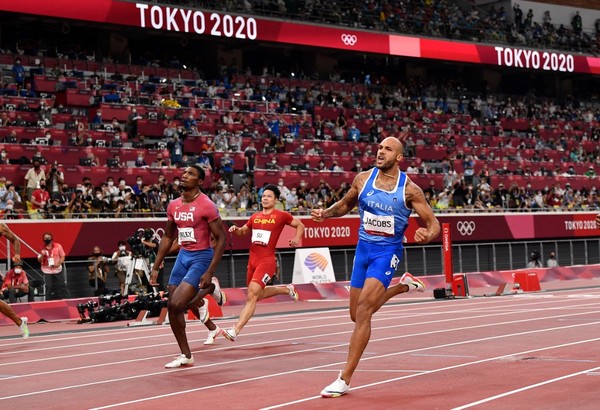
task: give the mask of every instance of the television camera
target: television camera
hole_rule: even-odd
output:
[[[142,240],[149,241],[153,239],[154,233],[152,229],[144,229],[143,231],[141,230],[136,231],[132,236],[127,238],[127,242],[131,248],[132,252],[134,256],[139,256],[143,255],[143,247]]]

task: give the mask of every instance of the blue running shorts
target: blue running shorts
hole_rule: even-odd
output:
[[[212,260],[214,251],[211,247],[204,250],[194,251],[188,251],[184,249],[180,250],[175,263],[171,272],[168,284],[170,286],[178,286],[181,282],[185,282],[191,285],[195,288],[198,288],[202,276],[206,271]]]
[[[357,244],[350,286],[357,288],[363,288],[366,278],[374,278],[380,281],[386,290],[390,284],[397,267],[401,260],[403,255],[403,246],[391,245],[370,244],[364,241],[359,240]]]

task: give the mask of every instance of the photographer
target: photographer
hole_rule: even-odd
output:
[[[153,264],[156,259],[156,253],[158,246],[158,242],[152,229],[144,229],[146,230],[136,232],[133,236],[126,240],[131,247],[134,260],[134,272],[138,279],[139,283],[139,292],[145,293],[148,289],[149,285],[148,281],[148,277],[150,273],[149,267]],[[160,277],[158,282],[162,291],[162,277]],[[160,268],[159,274],[164,273],[164,269]]]
[[[543,266],[542,264],[540,251],[535,250],[531,252],[530,256],[529,261],[527,264],[527,268],[540,268]]]
[[[52,199],[57,198],[61,193],[62,184],[64,183],[64,173],[58,169],[58,164],[55,160],[51,167],[51,169],[47,177],[47,184],[48,190]]]
[[[47,214],[47,206],[50,199],[50,195],[46,189],[46,181],[42,180],[37,188],[32,192],[30,200],[31,203],[30,216],[31,219],[39,219],[46,218]]]
[[[90,263],[87,268],[89,285],[96,289],[93,295],[98,296],[107,293],[106,284],[107,279],[110,268],[108,263],[110,259],[102,255],[101,249],[97,246],[94,246],[92,255],[88,259]]]
[[[115,271],[115,275],[119,282],[120,293],[125,296],[125,286],[126,274],[130,264],[131,260],[132,253],[126,249],[126,245],[125,241],[118,241],[118,250],[113,253],[112,258],[112,263],[116,264]]]

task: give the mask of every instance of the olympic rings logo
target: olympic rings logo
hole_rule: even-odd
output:
[[[457,224],[457,228],[460,234],[464,236],[469,236],[473,234],[476,228],[476,226],[475,222],[471,221],[459,221]]]
[[[357,43],[358,39],[356,35],[344,34],[342,34],[341,37],[342,42],[346,45],[349,46],[353,46]]]

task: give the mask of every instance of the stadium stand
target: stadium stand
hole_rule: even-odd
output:
[[[600,111],[589,90],[587,102],[566,94],[553,97],[528,92],[518,95],[481,90],[469,91],[456,74],[426,80],[417,76],[392,82],[387,71],[373,72],[371,85],[355,72],[353,81],[333,72],[328,79],[314,79],[307,68],[288,78],[270,69],[259,74],[231,63],[222,65],[217,74],[209,78],[197,69],[173,63],[172,58],[154,59],[147,57],[149,50],[132,51],[128,65],[109,58],[97,59],[79,44],[54,52],[40,52],[40,37],[25,45],[1,44],[0,60],[4,80],[0,94],[0,147],[6,154],[0,166],[1,174],[21,188],[33,154],[40,153],[48,168],[55,162],[64,173],[64,183],[73,194],[85,176],[99,189],[109,176],[124,177],[129,186],[140,174],[148,185],[173,198],[176,194],[174,186],[157,184],[161,174],[171,182],[180,171],[173,165],[175,134],[183,143],[183,158],[177,162],[184,165],[196,163],[204,152],[209,159],[206,189],[212,194],[226,187],[220,173],[221,160],[226,151],[234,158],[235,188],[248,187],[256,205],[259,187],[283,175],[289,187],[297,187],[297,199],[282,202],[300,203],[289,210],[305,213],[311,205],[303,201],[305,193],[325,178],[332,190],[319,190],[324,205],[342,194],[341,182],[350,183],[356,171],[370,168],[380,138],[409,130],[403,169],[411,169],[411,178],[430,194],[431,203],[439,212],[456,208],[476,210],[519,209],[599,209],[597,177],[600,167]],[[466,11],[453,2],[349,2],[348,7],[329,7],[316,0],[311,8],[285,9],[264,6],[265,2],[226,3],[231,11],[345,25],[353,27],[477,41],[513,43],[510,26],[514,20],[498,10],[476,8]],[[528,39],[528,45],[592,52],[596,44],[595,33],[574,33],[567,28],[551,41],[532,35],[533,22],[516,30]],[[129,209],[145,211],[149,215],[164,212],[164,206],[140,196],[129,199]],[[246,149],[252,141],[256,149],[256,169],[252,176],[245,167]],[[71,216],[68,203],[55,204],[60,213],[46,211],[45,218]],[[22,85],[11,76],[18,59],[28,76]],[[125,195],[104,196],[108,209],[114,209]],[[217,8],[222,2],[196,2],[199,7]],[[25,197],[18,217],[27,217]],[[349,136],[352,126],[359,130],[354,140]],[[143,157],[146,165],[136,166],[137,157]],[[556,27],[546,24],[546,30],[551,33]],[[269,165],[276,154],[276,169]]]

